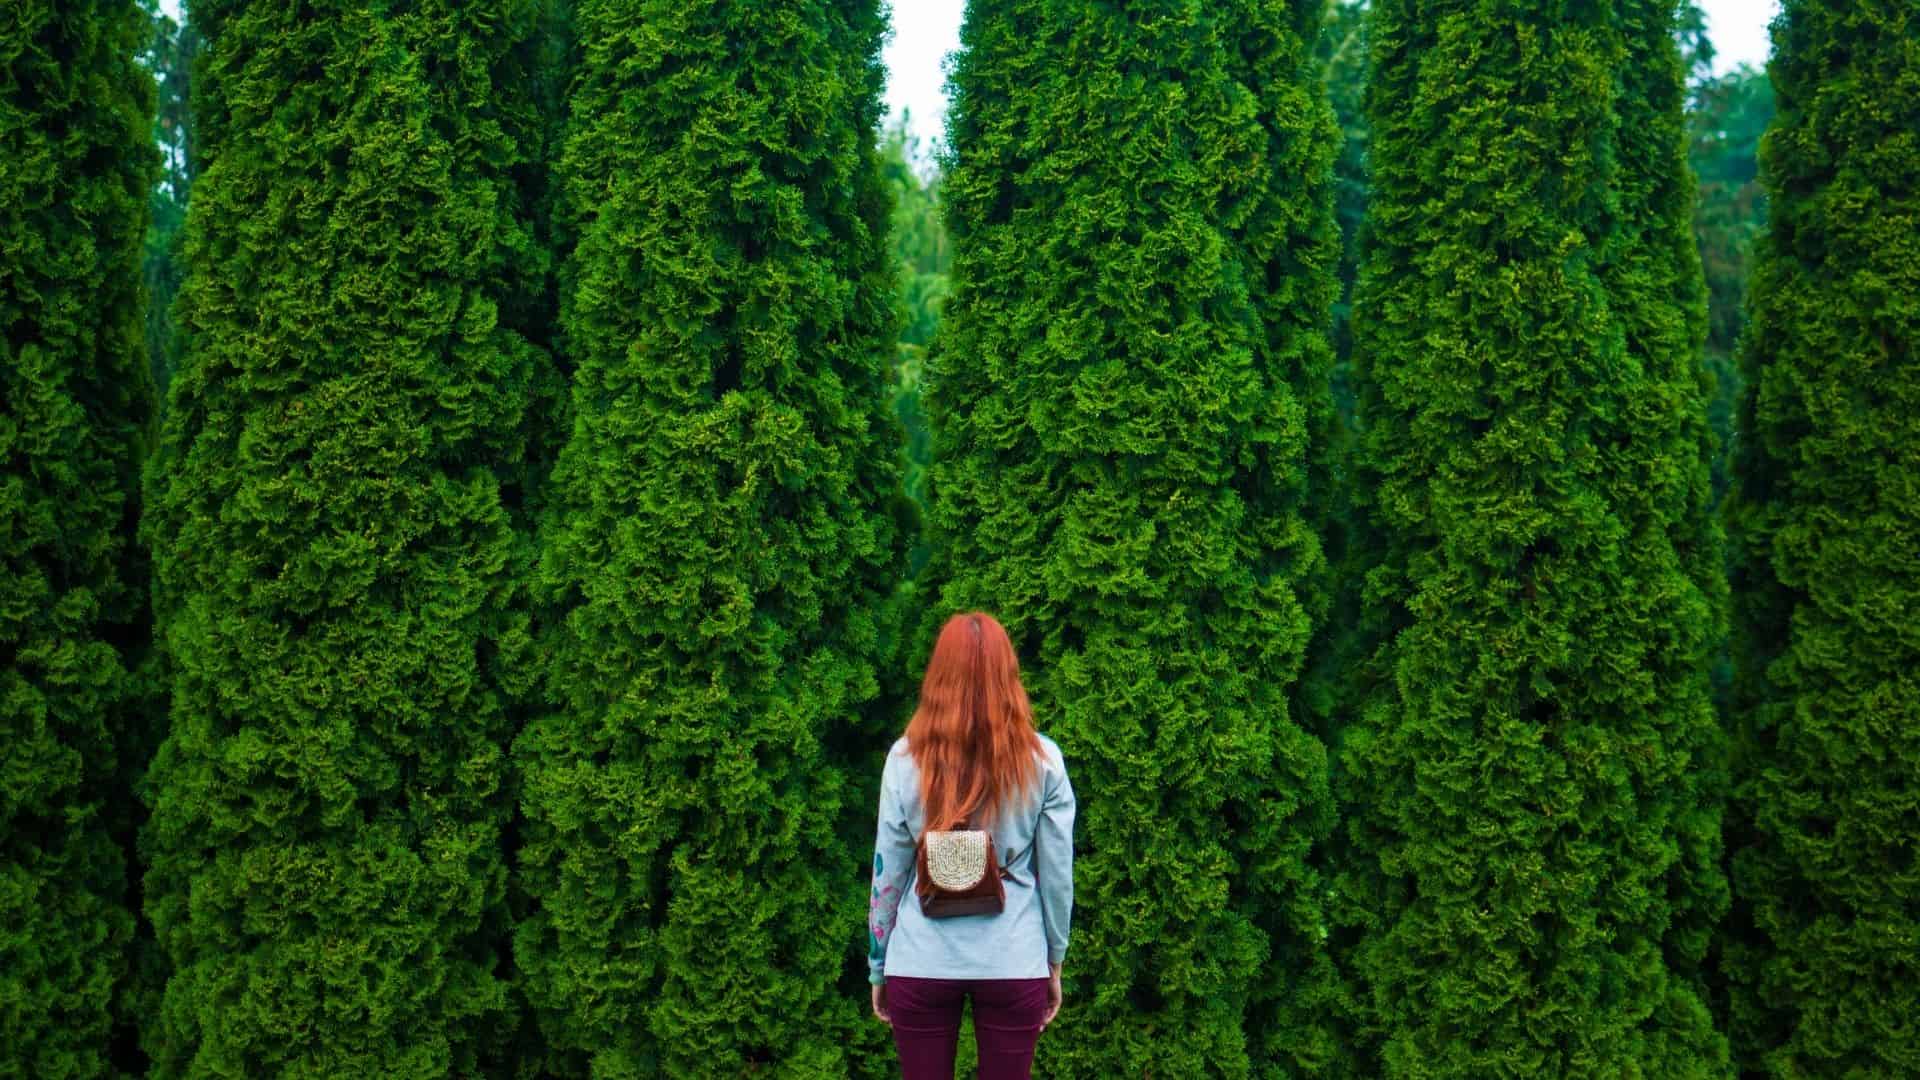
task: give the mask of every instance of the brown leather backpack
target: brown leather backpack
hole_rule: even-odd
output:
[[[926,832],[918,843],[915,889],[923,914],[932,919],[966,915],[997,914],[1004,910],[1005,894],[1001,878],[1005,875],[997,860],[990,831],[967,829],[964,820],[958,830]]]

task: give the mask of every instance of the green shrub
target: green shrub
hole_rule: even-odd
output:
[[[1089,1],[974,0],[953,77],[952,156],[944,190],[955,251],[954,288],[924,380],[935,449],[929,473],[936,595],[925,632],[955,608],[995,610],[1017,637],[1040,723],[1066,749],[1082,799],[1074,938],[1066,964],[1070,1005],[1040,1043],[1040,1071],[1055,1077],[1240,1075],[1301,1071],[1329,1052],[1318,1020],[1302,1005],[1320,968],[1318,892],[1306,855],[1329,824],[1325,752],[1296,717],[1291,695],[1326,592],[1324,560],[1306,513],[1314,440],[1329,418],[1325,384],[1339,243],[1331,208],[1336,131],[1308,51],[1321,5],[1167,0],[1118,7]]]
[[[1717,385],[1703,354],[1709,331],[1709,293],[1694,230],[1696,191],[1689,158],[1685,71],[1673,0],[1622,0],[1626,64],[1616,110],[1614,194],[1615,224],[1603,256],[1610,307],[1624,330],[1627,356],[1647,385],[1633,400],[1636,410],[1659,411],[1651,423],[1629,429],[1629,436],[1646,449],[1636,456],[1625,490],[1645,489],[1637,513],[1660,530],[1674,551],[1662,570],[1678,569],[1696,593],[1671,600],[1663,624],[1649,625],[1653,648],[1642,657],[1662,697],[1658,724],[1673,767],[1659,778],[1642,818],[1670,832],[1677,851],[1667,871],[1667,910],[1652,909],[1646,929],[1662,936],[1671,972],[1689,982],[1679,1002],[1690,1010],[1710,996],[1702,969],[1715,929],[1729,907],[1720,830],[1727,795],[1726,740],[1714,706],[1712,672],[1724,661],[1728,606],[1725,538],[1717,520],[1712,472],[1721,447],[1710,421]],[[1637,571],[1627,584],[1652,579],[1647,571]]]
[[[127,900],[128,781],[140,768],[146,718],[139,675],[149,633],[143,555],[133,542],[138,472],[151,405],[144,347],[139,261],[155,155],[148,142],[153,98],[151,78],[134,61],[148,23],[127,0],[15,0],[0,26],[0,329],[0,708],[0,1076],[54,1078],[106,1076],[115,998],[121,991],[134,921]]]
[[[1343,955],[1360,988],[1359,1071],[1372,1076],[1724,1076],[1726,1052],[1694,983],[1706,925],[1725,899],[1715,859],[1713,729],[1707,671],[1720,629],[1717,543],[1709,523],[1705,389],[1695,357],[1704,323],[1698,262],[1687,246],[1689,201],[1671,8],[1657,0],[1611,5],[1374,1],[1369,119],[1372,174],[1370,241],[1355,306],[1360,496],[1379,551],[1365,579],[1366,622],[1378,645],[1355,673],[1365,701],[1341,736]]]
[[[555,474],[538,587],[555,612],[547,677],[552,710],[532,720],[517,744],[525,821],[518,878],[533,907],[517,929],[515,956],[560,1074],[607,1076],[840,1076],[883,1036],[857,996],[866,864],[848,837],[870,838],[872,805],[848,761],[874,762],[901,716],[877,716],[880,672],[894,660],[887,606],[903,566],[898,434],[884,393],[896,328],[888,204],[872,142],[880,113],[882,14],[875,0],[826,5],[777,0],[750,5],[678,0],[580,0],[572,15],[582,60],[571,90],[571,128],[558,168],[559,218],[578,243],[562,273],[562,347],[574,370],[574,427]]]
[[[1909,5],[1789,0],[1774,27],[1772,78],[1779,111],[1761,147],[1770,224],[1756,256],[1742,364],[1745,377],[1729,521],[1736,543],[1736,803],[1729,833],[1736,901],[1723,961],[1731,988],[1731,1032],[1743,1067],[1781,1077],[1894,1077],[1920,1074],[1920,861],[1915,776],[1920,767],[1920,642],[1913,631],[1920,593],[1920,273],[1920,18]]]
[[[545,267],[521,194],[541,131],[520,58],[538,16],[532,0],[367,5],[356,0],[197,0],[192,11],[206,42],[194,89],[203,170],[189,212],[179,324],[185,345],[147,487],[157,611],[171,668],[171,724],[150,776],[146,906],[173,969],[147,1039],[156,1074],[435,1077],[479,1073],[511,1028],[503,973],[507,751],[516,701],[532,675],[521,580],[529,544],[515,512],[529,498],[549,361],[525,336],[540,307]]]

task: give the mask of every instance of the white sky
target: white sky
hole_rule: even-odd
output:
[[[945,96],[945,57],[957,47],[965,0],[890,0],[893,11],[893,34],[883,54],[890,71],[887,102],[891,111],[910,110],[915,130],[926,144],[944,135]],[[1709,17],[1709,32],[1717,51],[1716,70],[1724,71],[1743,61],[1763,67],[1769,47],[1767,25],[1778,9],[1778,0],[1699,0]],[[160,0],[161,9],[178,18],[180,0]]]
[[[1780,9],[1778,0],[1697,0],[1708,16],[1709,35],[1716,50],[1715,72],[1724,72],[1744,61],[1757,68],[1764,68],[1770,48],[1768,25]]]

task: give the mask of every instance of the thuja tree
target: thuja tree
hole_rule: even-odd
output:
[[[138,263],[154,156],[149,143],[151,80],[135,63],[147,20],[131,0],[25,0],[0,25],[0,255],[0,1076],[58,1077],[106,1076],[113,1003],[127,969],[126,952],[134,921],[127,903],[127,868],[120,836],[143,710],[136,674],[148,635],[143,571],[133,538],[138,465],[149,409]]]
[[[192,65],[200,47],[198,26],[176,21],[162,12],[150,15],[150,29],[142,60],[152,73],[157,94],[152,136],[161,153],[161,171],[151,193],[142,274],[147,292],[145,335],[156,396],[163,400],[172,370],[178,365],[179,343],[171,312],[185,269],[180,250],[185,215],[198,165],[191,102]]]
[[[1777,117],[1761,148],[1770,222],[1756,258],[1742,365],[1747,380],[1729,521],[1736,535],[1736,827],[1729,828],[1737,911],[1724,962],[1732,984],[1732,1033],[1744,1067],[1778,1076],[1889,1077],[1920,1073],[1914,1017],[1920,1014],[1920,809],[1914,777],[1920,765],[1920,648],[1912,618],[1920,593],[1920,489],[1920,146],[1920,17],[1907,4],[1788,1],[1774,28]]]
[[[957,279],[927,376],[935,450],[930,470],[937,616],[963,606],[996,610],[1017,635],[1042,727],[1063,745],[1081,792],[1074,937],[1065,966],[1073,1002],[1041,1044],[1042,1070],[1054,1076],[1285,1074],[1312,1065],[1326,1040],[1293,995],[1314,969],[1320,921],[1307,852],[1328,814],[1324,750],[1300,723],[1291,698],[1315,621],[1325,606],[1324,559],[1304,513],[1312,430],[1323,425],[1337,242],[1330,201],[1336,133],[1307,50],[1319,5],[1171,0],[1126,5],[979,0],[970,5],[953,79],[952,158],[946,186]]]
[[[1358,272],[1361,229],[1366,216],[1367,188],[1366,172],[1367,138],[1364,105],[1368,51],[1366,36],[1368,17],[1367,0],[1334,0],[1328,5],[1316,52],[1322,68],[1322,76],[1342,134],[1340,150],[1335,163],[1336,217],[1342,235],[1342,252],[1338,270],[1340,297],[1335,307],[1335,347],[1342,366],[1351,353],[1351,303]],[[1343,399],[1350,395],[1339,372],[1335,378]],[[1350,401],[1342,401],[1350,412]]]
[[[882,170],[893,204],[891,232],[898,283],[897,296],[905,315],[892,372],[892,400],[906,438],[905,489],[910,497],[924,503],[923,477],[931,442],[920,397],[920,380],[926,351],[933,338],[948,291],[951,253],[944,226],[940,192],[941,179],[937,163],[922,164],[918,138],[912,134],[910,115],[903,113],[884,130],[879,146]],[[923,176],[923,167],[933,171]]]
[[[843,972],[858,957],[866,859],[848,853],[850,835],[870,836],[872,804],[850,790],[845,759],[855,745],[885,746],[870,714],[892,646],[884,609],[903,570],[897,438],[885,394],[896,329],[887,201],[873,145],[880,110],[882,13],[876,0],[840,3],[583,0],[572,13],[582,61],[572,88],[570,134],[558,167],[561,221],[578,242],[562,274],[562,348],[574,366],[574,426],[555,473],[538,586],[554,609],[547,711],[518,740],[525,826],[518,877],[532,907],[516,933],[515,956],[550,1046],[553,1072],[604,1076],[845,1075],[857,1032],[879,1039]]]
[[[1649,415],[1625,432],[1646,449],[1618,462],[1631,470],[1621,490],[1640,493],[1633,520],[1643,524],[1629,542],[1654,548],[1656,534],[1672,549],[1642,553],[1663,575],[1677,569],[1693,590],[1664,602],[1653,647],[1641,657],[1662,700],[1653,720],[1670,763],[1653,777],[1659,798],[1639,810],[1643,826],[1659,828],[1671,846],[1666,909],[1654,908],[1647,926],[1657,931],[1664,919],[1666,954],[1674,974],[1689,981],[1685,995],[1671,998],[1675,1008],[1696,1008],[1708,997],[1701,967],[1728,901],[1721,846],[1721,815],[1726,800],[1725,739],[1713,703],[1711,672],[1722,660],[1726,636],[1727,590],[1724,535],[1716,519],[1712,469],[1720,448],[1709,420],[1717,382],[1702,353],[1709,334],[1709,294],[1694,231],[1695,185],[1689,161],[1686,71],[1674,0],[1619,0],[1626,54],[1615,110],[1614,228],[1601,255],[1609,305],[1623,328],[1629,374],[1641,382],[1624,401],[1628,409]],[[1654,570],[1636,570],[1632,581],[1653,580]]]
[[[1335,577],[1314,553],[1323,546],[1338,560],[1346,545],[1347,518],[1342,479],[1347,443],[1335,406],[1335,312],[1341,307],[1342,221],[1353,177],[1341,168],[1353,162],[1315,45],[1334,26],[1356,35],[1362,11],[1332,16],[1323,0],[1242,0],[1219,6],[1229,45],[1226,72],[1248,95],[1265,147],[1257,152],[1252,199],[1220,215],[1226,234],[1238,246],[1240,269],[1263,337],[1254,344],[1253,361],[1289,413],[1277,446],[1267,451],[1266,475],[1251,469],[1240,488],[1265,554],[1250,560],[1254,581],[1289,578],[1296,603],[1312,615],[1319,648],[1303,664],[1285,713],[1250,714],[1273,727],[1277,754],[1265,781],[1290,789],[1281,805],[1257,816],[1236,845],[1249,870],[1240,886],[1269,951],[1251,991],[1244,1025],[1253,1072],[1262,1076],[1327,1075],[1343,1056],[1331,1026],[1333,975],[1310,861],[1315,841],[1325,839],[1332,825],[1322,737],[1333,694],[1304,674],[1308,664],[1338,652],[1330,624]]]
[[[513,699],[526,690],[528,630],[513,571],[524,542],[514,529],[544,358],[515,323],[536,308],[542,257],[530,240],[521,173],[538,152],[539,114],[519,96],[527,78],[514,59],[535,21],[534,3],[369,5],[352,0],[199,0],[192,11],[206,40],[194,97],[204,163],[187,228],[180,324],[186,343],[148,483],[157,611],[171,668],[171,725],[150,774],[146,906],[173,969],[147,1039],[156,1075],[476,1075],[505,1025],[503,829],[512,809],[502,790]]]
[[[1356,303],[1356,375],[1361,393],[1361,487],[1381,551],[1366,580],[1366,608],[1380,641],[1354,676],[1368,689],[1342,740],[1344,959],[1362,989],[1357,1043],[1374,1076],[1722,1076],[1727,1053],[1691,980],[1722,886],[1712,874],[1711,727],[1706,665],[1717,633],[1711,529],[1698,524],[1708,494],[1703,388],[1692,354],[1703,328],[1697,260],[1685,250],[1688,202],[1670,13],[1663,4],[1375,0],[1371,90],[1372,238]]]

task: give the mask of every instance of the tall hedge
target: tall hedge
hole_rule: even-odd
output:
[[[955,287],[926,377],[935,448],[929,478],[935,553],[929,619],[962,607],[995,610],[1014,633],[1035,695],[1037,723],[1063,745],[1081,794],[1074,935],[1065,966],[1071,1004],[1041,1041],[1041,1072],[1058,1077],[1249,1075],[1301,1072],[1327,1053],[1324,1036],[1297,996],[1315,969],[1321,918],[1307,850],[1328,825],[1326,761],[1321,744],[1304,730],[1291,699],[1312,630],[1325,605],[1324,559],[1305,514],[1314,431],[1323,424],[1337,241],[1330,202],[1336,133],[1307,50],[1320,5],[1266,2],[974,0],[954,70],[947,214],[955,248]]]
[[[1728,604],[1726,546],[1711,475],[1721,447],[1710,422],[1718,382],[1704,354],[1709,331],[1709,292],[1694,231],[1696,185],[1690,164],[1685,60],[1675,0],[1620,0],[1626,51],[1616,118],[1615,228],[1604,257],[1610,308],[1621,319],[1629,362],[1649,385],[1630,398],[1633,409],[1653,414],[1627,434],[1647,449],[1634,460],[1626,491],[1644,490],[1635,511],[1673,547],[1657,557],[1661,574],[1677,570],[1695,591],[1666,602],[1652,648],[1643,656],[1662,698],[1658,722],[1671,767],[1654,779],[1661,808],[1642,817],[1671,830],[1672,860],[1667,872],[1668,911],[1651,914],[1647,927],[1662,935],[1669,968],[1689,985],[1673,998],[1675,1008],[1695,1009],[1710,996],[1703,965],[1729,902],[1721,836],[1727,789],[1727,741],[1714,705],[1713,672],[1724,662]],[[1630,585],[1652,576],[1637,570]]]
[[[1788,0],[1774,27],[1772,78],[1779,111],[1761,147],[1770,223],[1755,260],[1742,364],[1748,388],[1742,403],[1729,520],[1737,539],[1736,818],[1729,835],[1737,904],[1725,962],[1732,986],[1732,1030],[1744,1067],[1778,1077],[1888,1077],[1920,1074],[1920,860],[1920,809],[1914,781],[1920,758],[1920,644],[1913,627],[1920,587],[1920,283],[1920,13],[1902,4]]]
[[[1536,0],[1375,0],[1369,112],[1373,182],[1371,239],[1354,311],[1361,433],[1359,485],[1382,551],[1366,577],[1366,609],[1380,643],[1355,676],[1368,692],[1342,737],[1342,895],[1355,935],[1342,951],[1363,992],[1358,1046],[1368,1075],[1439,1077],[1724,1076],[1727,1055],[1696,986],[1702,927],[1725,897],[1713,868],[1713,723],[1706,674],[1719,626],[1713,530],[1698,525],[1708,494],[1703,385],[1694,355],[1704,325],[1697,258],[1686,249],[1688,201],[1670,6],[1663,0],[1596,6]]]
[[[480,1073],[507,1029],[503,833],[512,809],[503,785],[515,700],[527,691],[529,628],[516,571],[528,542],[518,529],[546,359],[523,333],[538,309],[543,265],[521,197],[541,126],[518,57],[537,15],[532,0],[369,5],[355,0],[196,0],[193,12],[206,41],[194,95],[204,166],[189,215],[180,319],[185,348],[147,485],[157,611],[171,668],[171,726],[150,774],[146,906],[173,969],[147,1039],[156,1075],[337,1075],[435,1077]]]
[[[515,956],[550,1046],[553,1073],[603,1077],[846,1074],[854,1040],[880,1038],[845,970],[858,957],[866,856],[850,852],[854,818],[870,833],[872,804],[848,779],[848,755],[872,762],[885,747],[874,700],[893,649],[885,611],[903,567],[898,437],[884,393],[896,326],[887,200],[873,146],[880,111],[882,15],[878,2],[581,0],[572,13],[581,59],[571,94],[571,125],[558,169],[561,220],[578,242],[562,273],[562,349],[574,367],[574,425],[556,471],[538,584],[555,617],[546,651],[549,710],[530,724],[515,748],[525,779],[520,881],[532,907],[517,932]]]
[[[20,0],[0,24],[0,328],[0,1076],[62,1078],[107,1075],[114,1000],[122,985],[133,924],[123,838],[128,776],[137,772],[145,719],[137,673],[148,635],[143,561],[133,540],[139,463],[151,407],[144,349],[139,262],[154,155],[148,143],[153,84],[135,61],[147,21],[132,0]]]
[[[1262,555],[1249,560],[1256,582],[1287,577],[1297,602],[1311,617],[1319,657],[1333,652],[1336,570],[1316,548],[1338,557],[1345,543],[1345,432],[1335,404],[1336,315],[1341,303],[1342,230],[1348,150],[1316,48],[1331,23],[1326,0],[1240,0],[1218,6],[1227,51],[1227,74],[1248,92],[1265,148],[1256,150],[1254,194],[1248,203],[1220,215],[1239,252],[1242,274],[1263,336],[1254,343],[1253,363],[1271,382],[1269,392],[1291,413],[1263,469],[1250,469],[1241,489]],[[1312,867],[1315,845],[1330,836],[1333,822],[1324,743],[1327,693],[1305,674],[1315,657],[1314,649],[1263,676],[1289,678],[1286,711],[1252,715],[1269,726],[1278,751],[1263,782],[1288,792],[1266,820],[1253,823],[1236,847],[1250,869],[1241,885],[1255,925],[1268,941],[1267,957],[1253,985],[1244,1022],[1253,1074],[1270,1077],[1328,1075],[1342,1054],[1332,1021],[1334,978],[1326,943],[1320,879]],[[1221,625],[1215,631],[1230,648],[1238,631]]]

